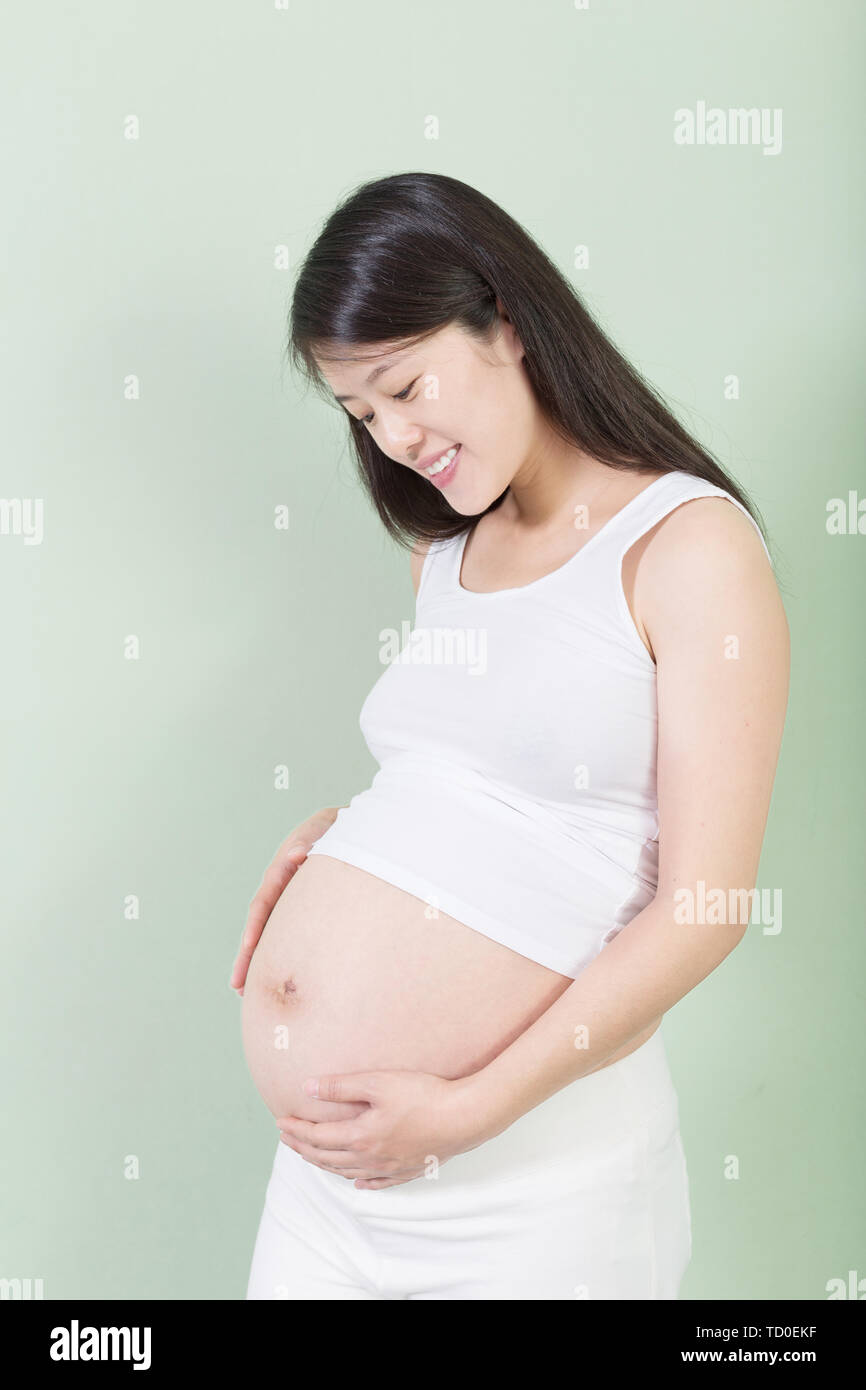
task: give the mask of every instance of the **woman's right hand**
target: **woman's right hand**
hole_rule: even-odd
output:
[[[242,996],[250,960],[259,941],[268,918],[286,886],[305,859],[310,848],[333,823],[340,808],[326,808],[316,813],[294,830],[280,846],[273,860],[266,870],[261,884],[250,905],[246,923],[230,980],[230,986]]]

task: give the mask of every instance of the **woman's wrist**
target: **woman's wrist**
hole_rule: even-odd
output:
[[[518,1118],[520,1113],[501,1088],[492,1086],[485,1067],[477,1072],[452,1080],[453,1120],[456,1132],[461,1139],[468,1140],[466,1148],[474,1147],[498,1135]]]

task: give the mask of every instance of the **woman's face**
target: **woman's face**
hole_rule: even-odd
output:
[[[523,349],[509,320],[500,316],[497,337],[489,344],[481,343],[463,329],[450,325],[408,349],[393,342],[365,345],[353,361],[317,359],[325,379],[348,413],[365,425],[380,450],[397,464],[418,471],[430,487],[439,487],[449,505],[461,515],[480,514],[505,491],[523,466],[529,466],[544,433],[543,420],[523,366]],[[428,471],[456,446],[460,446],[454,460],[435,476]]]

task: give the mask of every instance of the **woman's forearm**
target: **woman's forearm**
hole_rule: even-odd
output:
[[[652,1031],[652,1024],[720,964],[745,933],[745,925],[685,924],[675,921],[673,905],[656,898],[620,931],[547,1011],[485,1067],[456,1083],[467,1122],[492,1137],[563,1087],[614,1060],[616,1054]]]

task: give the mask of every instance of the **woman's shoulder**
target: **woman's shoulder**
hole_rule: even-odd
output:
[[[713,494],[690,498],[679,503],[654,526],[641,544],[637,597],[642,619],[656,649],[656,637],[664,631],[682,636],[708,626],[708,614],[721,615],[725,633],[738,633],[748,628],[757,647],[787,631],[787,621],[775,576],[758,524],[728,495]]]
[[[651,527],[647,539],[646,553],[658,557],[658,562],[670,566],[694,563],[707,546],[706,563],[723,565],[735,552],[747,563],[767,567],[769,556],[761,531],[753,516],[732,496],[722,489],[673,498],[657,523]]]

